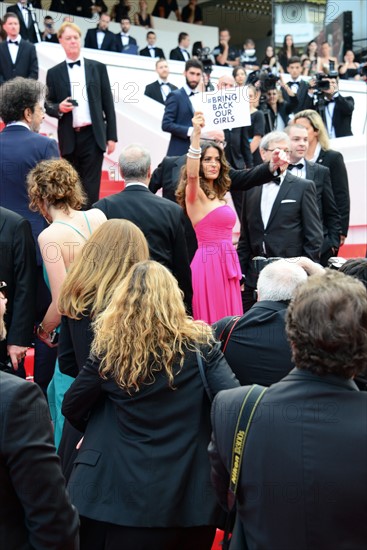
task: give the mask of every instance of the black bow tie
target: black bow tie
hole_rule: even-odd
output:
[[[159,84],[160,86],[167,85],[169,85],[165,82],[160,82]]]
[[[75,65],[81,66],[81,61],[79,60],[74,62],[69,62],[68,65],[70,68],[73,68],[74,64]]]
[[[100,32],[106,34],[106,30],[105,29],[101,29],[97,28],[97,32]]]
[[[274,177],[272,180],[272,183],[275,183],[276,185],[280,185],[281,181],[281,177],[279,175],[278,177]]]
[[[298,87],[300,84],[300,82],[296,81],[289,81],[287,84],[287,86],[297,85]]]
[[[9,40],[8,43],[10,44],[14,44],[18,46],[19,44],[19,42],[17,41],[13,41]]]
[[[325,98],[326,103],[330,103],[335,102],[335,99],[332,98],[328,99],[330,98]]]
[[[303,163],[294,164],[290,163],[288,166],[288,170],[293,170],[291,169],[296,168],[298,170],[302,170],[304,166]]]

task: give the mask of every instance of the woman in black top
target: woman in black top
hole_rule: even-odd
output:
[[[293,38],[291,34],[287,34],[284,38],[282,47],[278,53],[278,60],[284,71],[286,73],[288,72],[287,67],[288,61],[290,58],[299,55],[294,45]]]

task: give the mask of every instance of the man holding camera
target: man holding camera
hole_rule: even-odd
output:
[[[47,42],[55,43],[59,44],[59,41],[57,37],[57,33],[54,27],[54,21],[52,17],[48,15],[44,17],[44,26],[45,28],[42,34],[42,41]]]
[[[98,61],[87,59],[81,57],[81,32],[79,27],[72,23],[66,21],[58,30],[58,37],[66,55],[66,60],[47,71],[46,83],[49,91],[46,103],[46,112],[59,120],[58,129],[59,144],[61,156],[70,162],[78,172],[88,197],[87,208],[99,199],[99,193],[103,155],[107,148],[107,154],[113,153],[117,139],[116,119],[113,98],[106,66]]]

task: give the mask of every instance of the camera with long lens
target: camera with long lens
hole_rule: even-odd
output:
[[[202,47],[204,48],[199,48],[197,51],[197,56],[200,62],[201,62],[203,66],[203,70],[205,74],[210,75],[213,69],[213,63],[211,57],[210,58],[211,51],[209,47]]]
[[[316,80],[315,85],[309,88],[316,90],[314,91],[321,94],[330,88],[330,79],[335,79],[339,77],[338,71],[335,70],[335,62],[331,60],[329,62],[329,70],[328,75],[322,72],[315,75]]]
[[[250,73],[247,78],[246,83],[247,85],[250,84],[254,85],[259,82],[258,86],[262,94],[265,94],[267,91],[275,89],[277,83],[280,79],[280,77],[272,72],[271,69],[260,69],[262,70],[257,70]]]

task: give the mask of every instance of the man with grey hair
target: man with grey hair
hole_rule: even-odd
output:
[[[244,311],[248,310],[254,303],[253,294],[257,284],[258,270],[254,257],[261,256],[267,258],[274,257],[289,258],[293,257],[304,256],[318,262],[323,241],[323,229],[318,208],[316,189],[313,181],[300,178],[292,174],[283,166],[279,173],[271,182],[249,190],[244,193],[241,221],[241,233],[238,248],[238,253],[241,265],[242,271],[246,278],[243,299]],[[290,138],[285,132],[271,132],[263,137],[260,144],[260,153],[264,162],[270,160],[272,154],[277,151],[283,151],[289,155],[290,147]]]
[[[226,317],[217,322],[214,326],[216,335],[223,343],[222,348],[228,363],[242,385],[257,384],[268,386],[278,381],[286,375],[294,366],[291,359],[291,350],[285,332],[285,316],[289,302],[297,289],[306,281],[308,275],[324,271],[322,267],[305,257],[278,260],[268,264],[262,269],[259,275],[257,287],[257,302],[242,317]]]
[[[191,272],[189,262],[184,230],[184,217],[183,210],[173,202],[149,192],[148,185],[151,175],[151,159],[149,151],[136,143],[123,149],[119,158],[120,170],[126,185],[124,190],[120,192],[102,199],[93,205],[104,212],[107,218],[127,219],[136,224],[143,232],[148,242],[151,259],[155,260],[168,268],[176,278],[183,293],[186,306],[191,311],[192,290],[191,281]]]

